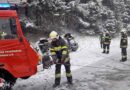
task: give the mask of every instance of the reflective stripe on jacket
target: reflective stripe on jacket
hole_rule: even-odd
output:
[[[104,39],[103,42],[105,44],[110,44],[111,42],[111,37],[109,36],[104,36],[103,39]]]
[[[64,38],[63,40],[60,36],[59,39],[56,41],[52,41],[50,50],[51,54],[52,55],[56,55],[58,59],[61,59],[59,60],[63,59],[63,56],[65,60],[68,56],[69,58],[69,54],[67,45],[65,41],[64,42]]]

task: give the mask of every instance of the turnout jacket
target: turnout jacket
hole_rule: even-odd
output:
[[[110,44],[111,42],[111,36],[109,35],[105,35],[103,39],[103,43],[106,44]]]
[[[69,58],[69,54],[68,47],[65,41],[64,42],[64,38],[63,40],[60,36],[59,39],[55,40],[57,41],[53,41],[52,40],[51,45],[50,51],[53,59],[59,59],[58,60],[58,62],[63,62],[61,61],[66,62],[70,60]],[[56,57],[57,58],[55,58],[55,57]]]
[[[121,37],[120,46],[120,48],[127,48],[128,44],[128,40],[127,37]]]

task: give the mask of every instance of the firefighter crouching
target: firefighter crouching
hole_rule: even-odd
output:
[[[125,30],[124,28],[121,32],[121,38],[120,45],[122,57],[123,58],[119,61],[123,62],[127,60],[127,50],[128,42],[127,35]]]
[[[70,60],[69,55],[68,48],[64,40],[64,39],[61,38],[57,33],[58,32],[52,31],[49,36],[50,37],[52,41],[51,42],[51,46],[50,51],[55,64],[56,64],[55,69],[56,67],[55,72],[55,85],[54,83],[53,87],[58,87],[56,86],[60,85],[61,75],[61,65],[63,64],[65,67],[66,71],[66,75],[68,82],[68,84],[72,84],[72,76],[70,68]]]
[[[53,63],[51,59],[50,53],[49,50],[49,43],[47,39],[45,38],[40,38],[39,44],[38,44],[42,54],[42,59],[43,69],[48,69],[50,66],[51,68],[51,66]]]
[[[104,53],[108,54],[109,52],[111,40],[110,34],[107,32],[106,32],[104,37],[103,40],[103,53]]]

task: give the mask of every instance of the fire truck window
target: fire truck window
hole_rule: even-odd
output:
[[[0,40],[12,39],[16,39],[18,37],[17,34],[17,30],[15,18],[14,18],[0,17]]]

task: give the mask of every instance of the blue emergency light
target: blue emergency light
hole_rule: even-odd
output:
[[[16,4],[4,3],[0,3],[0,10],[16,10],[17,9],[17,5]]]
[[[10,8],[12,6],[10,4],[6,3],[0,3],[0,8]]]

